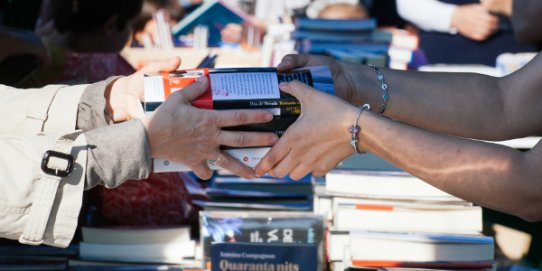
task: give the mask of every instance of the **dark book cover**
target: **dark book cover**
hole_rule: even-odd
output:
[[[313,244],[317,246],[318,250],[318,260],[323,259],[324,219],[322,216],[306,212],[226,212],[222,211],[218,212],[209,212],[205,211],[200,213],[200,223],[201,243],[203,247],[203,260],[208,263],[211,259],[211,244],[216,242],[231,243],[241,242],[256,243],[280,243],[303,244]]]
[[[295,22],[296,29],[306,30],[329,31],[336,32],[341,31],[352,32],[350,31],[359,32],[370,32],[376,29],[377,25],[375,19],[319,19],[297,18]]]
[[[315,244],[283,244],[233,243],[213,243],[211,249],[211,271],[250,271],[254,270],[273,271],[314,271],[318,270],[318,250]]]

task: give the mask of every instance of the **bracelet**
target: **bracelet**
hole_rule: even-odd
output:
[[[382,94],[382,99],[383,99],[379,112],[381,115],[385,110],[389,99],[388,86],[385,82],[383,73],[381,71],[379,68],[371,64],[368,65],[368,66],[374,69],[377,74],[377,78],[381,84]]]
[[[365,104],[360,107],[360,110],[357,115],[352,125],[349,129],[349,131],[351,134],[351,138],[350,143],[356,153],[361,154],[365,153],[366,152],[362,152],[358,149],[357,144],[359,142],[359,138],[358,135],[361,130],[360,126],[356,125],[363,111],[368,110],[370,110],[370,106],[369,104]]]

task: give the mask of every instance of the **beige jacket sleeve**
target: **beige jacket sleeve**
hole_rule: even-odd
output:
[[[2,119],[0,130],[0,238],[18,239],[23,243],[36,245],[45,244],[62,247],[67,246],[73,238],[81,205],[87,159],[87,145],[85,136],[81,134],[69,146],[67,150],[74,157],[75,165],[72,174],[67,178],[51,177],[40,170],[41,157],[45,151],[53,148],[61,136],[75,132],[78,102],[87,85],[75,86],[49,86],[42,89],[17,89],[0,85],[0,115]]]

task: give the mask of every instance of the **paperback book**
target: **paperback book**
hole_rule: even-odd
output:
[[[318,259],[323,261],[323,238],[324,228],[323,217],[307,212],[225,212],[223,211],[211,212],[204,211],[200,213],[200,226],[201,242],[203,249],[203,260],[207,265],[211,260],[211,245],[216,242],[229,243],[244,242],[257,243],[314,244],[318,249]]]

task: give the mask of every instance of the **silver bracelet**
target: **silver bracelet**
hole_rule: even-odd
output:
[[[388,86],[385,81],[384,76],[380,69],[377,67],[371,64],[367,65],[372,68],[376,71],[377,75],[377,78],[381,84],[382,94],[382,99],[383,99],[379,112],[381,115],[385,110],[389,99]]]
[[[360,126],[356,125],[363,111],[368,110],[370,110],[370,105],[368,104],[363,104],[360,108],[360,110],[357,115],[352,125],[349,129],[349,131],[351,134],[351,138],[350,143],[356,153],[361,154],[362,154],[366,152],[361,152],[358,147],[357,144],[359,141],[359,136],[358,138],[359,133],[361,130]]]

